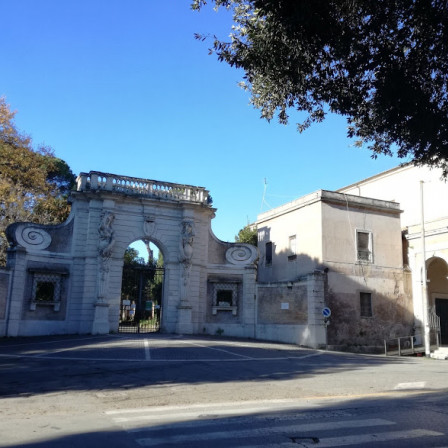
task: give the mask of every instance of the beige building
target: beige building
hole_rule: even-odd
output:
[[[315,312],[321,318],[318,324],[321,328],[319,344],[342,347],[365,346],[381,347],[384,339],[411,333],[413,322],[413,313],[408,274],[403,268],[401,242],[400,210],[399,203],[321,190],[260,215],[257,221],[260,256],[258,275],[259,291],[259,304],[265,300],[267,285],[275,283],[278,287],[293,290],[311,273],[321,272],[324,282]],[[282,313],[286,322],[295,309],[291,306],[286,307],[284,298],[279,298],[278,308],[283,306]],[[330,323],[325,331],[325,321],[322,311],[326,306],[331,310]],[[304,331],[298,331],[294,342],[302,344],[301,335]],[[275,297],[270,296],[267,300],[274,301]]]
[[[448,184],[442,178],[441,170],[424,167],[416,167],[409,164],[379,174],[343,188],[337,191],[343,193],[374,197],[398,202],[403,212],[401,216],[401,225],[403,233],[403,254],[405,267],[412,273],[412,287],[416,332],[423,332],[426,312],[428,316],[427,331],[434,316],[440,318],[441,343],[448,346],[448,200]],[[424,231],[422,239],[422,227]]]
[[[266,327],[266,336],[300,344],[344,347],[369,346],[380,348],[386,339],[416,334],[416,341],[424,339],[425,326],[428,333],[439,317],[442,342],[448,344],[448,267],[448,203],[442,200],[448,192],[447,186],[440,178],[440,172],[408,165],[385,172],[334,192],[321,190],[259,215],[256,223],[258,230],[260,257],[258,272],[258,308],[265,309],[264,301],[270,303],[269,311],[280,325]],[[305,288],[310,274],[321,274],[322,288]],[[425,238],[421,238],[422,218],[421,207],[423,203]],[[308,320],[299,317],[298,310],[308,309]],[[330,319],[321,318],[329,311],[323,308],[330,308]],[[314,309],[315,320],[310,319],[310,307]],[[423,282],[426,267],[428,282]],[[306,340],[311,337],[315,339],[313,344]],[[326,331],[321,331],[330,320]]]

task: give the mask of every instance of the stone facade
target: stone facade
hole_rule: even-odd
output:
[[[6,230],[10,244],[7,268],[0,271],[0,335],[14,336],[23,335],[107,333],[118,329],[124,251],[132,242],[143,239],[153,241],[163,255],[165,271],[163,289],[161,331],[174,333],[221,334],[287,342],[312,347],[371,347],[379,349],[385,339],[423,333],[438,325],[442,343],[448,344],[448,203],[440,199],[448,195],[448,186],[437,171],[405,165],[333,192],[320,190],[262,214],[257,219],[259,250],[251,245],[221,242],[211,231],[211,221],[216,214],[205,188],[94,172],[79,175],[77,190],[71,194],[72,210],[67,222],[56,226],[41,226],[29,223],[15,223]],[[332,311],[329,319],[322,314],[325,307]]]
[[[408,334],[413,327],[412,297],[406,286],[410,281],[403,267],[399,203],[320,190],[260,215],[256,224],[258,229],[260,257],[259,270],[259,291],[267,288],[272,291],[271,304],[277,311],[271,312],[278,324],[287,324],[289,329],[281,331],[276,327],[266,327],[265,336],[270,339],[270,330],[276,339],[312,346],[331,346],[339,348],[358,346],[382,347],[383,340],[397,335]],[[307,319],[293,313],[294,305],[289,310],[284,309],[299,301],[308,305]],[[332,314],[329,320],[325,319],[322,313],[324,307],[330,308]],[[259,307],[264,294],[260,296]]]
[[[0,270],[0,323],[5,321],[7,305],[8,290],[9,286],[9,282],[10,272],[5,270]]]
[[[148,239],[158,246],[163,255],[165,272],[162,303],[163,309],[161,328],[163,332],[190,333],[215,332],[219,326],[228,335],[253,336],[257,249],[250,245],[225,243],[218,240],[211,231],[211,221],[216,211],[211,205],[208,193],[204,188],[114,175],[106,173],[90,172],[79,175],[77,190],[71,194],[72,210],[67,222],[57,226],[43,226],[27,223],[15,223],[7,229],[11,247],[8,254],[8,273],[0,277],[0,313],[1,333],[6,336],[85,333],[102,334],[118,330],[121,286],[124,251],[133,241]],[[220,285],[232,285],[233,301],[229,309],[224,305],[213,313],[213,305],[209,300],[211,286],[218,280]],[[5,312],[5,276],[11,276],[11,286],[8,296],[9,309]]]
[[[442,343],[448,346],[448,203],[445,199],[448,195],[448,184],[442,177],[442,170],[406,164],[343,188],[337,191],[348,194],[367,196],[399,202],[402,210],[401,223],[403,238],[403,259],[409,280],[412,284],[408,286],[413,298],[413,313],[415,317],[415,333],[420,334],[434,332],[440,324]],[[432,336],[427,338],[433,340]]]

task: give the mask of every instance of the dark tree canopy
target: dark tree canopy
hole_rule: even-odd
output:
[[[217,7],[222,6],[233,10],[234,26],[228,42],[215,37],[212,49],[220,60],[245,71],[244,87],[250,91],[252,104],[261,110],[261,117],[271,120],[276,115],[281,123],[288,123],[288,111],[293,109],[307,112],[307,119],[297,126],[301,132],[312,123],[322,121],[328,111],[347,116],[349,137],[355,138],[357,145],[367,144],[374,158],[379,154],[395,154],[402,158],[408,157],[416,163],[442,167],[446,176],[448,172],[448,22],[448,1],[442,0],[210,0]],[[207,0],[193,0],[192,9],[201,9]]]
[[[7,246],[5,232],[7,226],[15,222],[26,221],[44,224],[53,224],[63,222],[68,216],[70,209],[67,199],[68,194],[75,182],[75,177],[66,162],[56,157],[51,149],[43,146],[34,148],[30,137],[17,130],[14,121],[15,113],[11,111],[4,99],[0,97],[0,265],[5,263]]]

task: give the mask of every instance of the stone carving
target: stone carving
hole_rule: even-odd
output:
[[[258,252],[257,248],[251,245],[243,243],[238,243],[233,245],[226,252],[226,260],[230,263],[236,265],[248,265],[253,263],[257,260],[258,256]]]
[[[194,229],[194,225],[192,221],[182,221],[182,235],[180,249],[180,261],[185,263],[186,262],[190,262],[193,254],[193,242],[195,234]]]
[[[150,236],[154,234],[156,225],[155,222],[155,217],[153,216],[144,216],[144,222],[143,227],[144,233],[146,236]]]
[[[106,210],[102,215],[100,224],[98,229],[99,237],[99,243],[98,252],[100,257],[98,285],[98,302],[102,303],[107,293],[108,280],[110,260],[115,242],[114,233],[112,226],[115,217],[113,213]]]
[[[193,253],[193,243],[195,234],[194,229],[194,222],[186,220],[181,223],[181,235],[179,251],[180,251],[179,260],[183,266],[182,273],[181,296],[181,300],[186,300],[189,281],[191,269],[191,261]]]
[[[21,226],[16,229],[15,236],[18,244],[26,248],[29,248],[41,250],[46,249],[50,245],[52,240],[50,235],[45,231],[36,227],[31,226],[23,227]]]
[[[107,211],[102,214],[100,225],[98,230],[99,234],[99,255],[104,259],[110,259],[112,252],[113,247],[115,243],[114,234],[112,227],[113,222],[115,217],[113,213]]]

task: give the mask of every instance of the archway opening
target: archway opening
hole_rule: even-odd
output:
[[[434,314],[437,318],[436,325],[439,332],[440,342],[443,345],[448,345],[448,264],[441,258],[435,257],[429,261],[427,272],[430,312]]]
[[[159,332],[161,327],[163,292],[164,270],[162,253],[156,245],[149,240],[142,240],[132,243],[124,253],[120,308],[119,333],[140,333]]]

